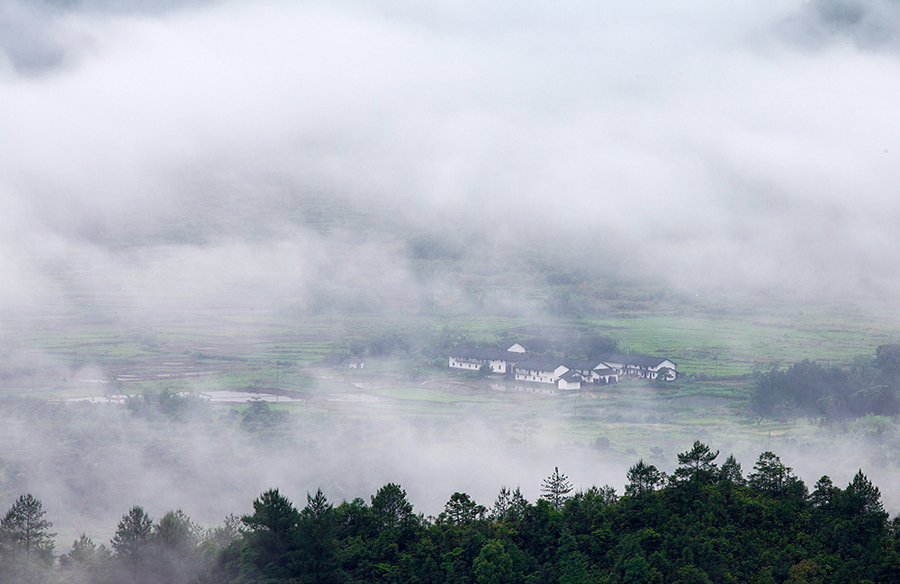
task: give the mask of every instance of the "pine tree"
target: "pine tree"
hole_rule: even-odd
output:
[[[28,559],[40,558],[46,561],[52,561],[52,553],[54,548],[53,537],[57,534],[47,532],[52,525],[50,521],[43,519],[44,513],[41,502],[30,494],[20,496],[0,522],[0,533],[5,541],[11,542],[12,546],[21,550]]]
[[[151,535],[152,529],[152,521],[141,506],[136,505],[127,513],[123,517],[117,526],[117,530],[111,540],[111,544],[117,556],[135,570],[144,558]]]
[[[827,475],[823,475],[815,484],[814,489],[810,496],[810,501],[814,507],[821,508],[826,508],[833,504],[836,498],[841,492],[839,488],[835,487],[831,478]]]
[[[301,519],[313,519],[317,520],[322,519],[331,514],[333,507],[328,501],[320,487],[314,497],[307,492],[307,506],[301,512]]]
[[[521,520],[525,511],[529,504],[522,494],[518,485],[514,491],[510,491],[507,487],[503,486],[500,491],[491,513],[491,518],[496,521],[501,522],[516,522]]]
[[[786,483],[791,476],[792,469],[782,464],[779,457],[770,451],[767,451],[760,454],[758,461],[754,465],[754,471],[748,475],[748,483],[750,487],[760,491],[772,493],[778,493],[782,491]]]
[[[546,499],[558,510],[562,509],[568,494],[572,491],[572,484],[568,482],[568,477],[560,472],[556,466],[551,476],[544,480],[542,486],[542,492],[546,495]]]
[[[709,479],[716,473],[717,467],[713,462],[718,455],[719,451],[712,452],[709,446],[698,441],[695,441],[690,451],[676,455],[680,466],[674,473],[678,479],[689,481],[694,480]]]
[[[64,566],[85,566],[91,563],[96,557],[98,552],[97,547],[91,539],[84,532],[79,538],[73,542],[71,551],[67,554],[60,556],[60,563]]]
[[[628,470],[626,476],[629,483],[625,488],[625,494],[632,496],[639,496],[654,491],[665,483],[666,474],[660,471],[653,465],[646,465],[642,459]]]
[[[181,509],[164,514],[154,529],[153,537],[158,546],[171,550],[178,550],[183,552],[194,549],[200,542],[200,527],[193,523]]]
[[[750,487],[756,490],[774,495],[789,495],[805,500],[808,491],[803,481],[794,475],[791,468],[784,465],[778,456],[768,451],[760,454],[758,461],[754,466],[754,472],[749,474],[747,482]]]
[[[244,516],[240,519],[244,525],[254,532],[268,532],[283,538],[295,526],[299,518],[299,514],[289,499],[280,494],[279,489],[270,489],[262,494],[253,502],[254,514],[248,516]]]
[[[289,499],[280,494],[279,489],[270,489],[259,496],[253,503],[254,514],[240,518],[242,522],[249,530],[245,537],[245,548],[246,552],[243,556],[241,569],[247,572],[247,578],[252,581],[256,579],[263,580],[263,574],[272,579],[283,578],[287,580],[291,575],[288,566],[290,562],[290,555],[294,547],[295,531],[301,516]]]
[[[301,584],[309,583],[320,584],[337,584],[346,580],[338,555],[339,548],[335,535],[336,526],[334,509],[320,488],[314,496],[307,492],[307,505],[300,513],[300,519],[295,534],[295,549],[293,553],[292,571],[299,576],[297,582]]]
[[[486,508],[472,500],[466,493],[453,492],[450,499],[445,505],[445,511],[441,514],[450,525],[463,525],[471,523],[482,518],[486,512]]]
[[[385,529],[392,529],[398,527],[406,521],[413,517],[413,506],[407,499],[406,492],[398,484],[388,483],[377,491],[371,499],[371,509],[378,524]]]
[[[719,477],[720,481],[725,481],[730,482],[735,485],[742,485],[746,482],[742,475],[742,469],[740,464],[731,453],[719,469]]]
[[[854,514],[861,513],[876,514],[883,514],[884,510],[880,498],[880,490],[864,475],[860,469],[844,492],[845,506]]]

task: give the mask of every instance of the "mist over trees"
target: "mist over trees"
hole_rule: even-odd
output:
[[[848,368],[824,366],[814,361],[806,360],[793,364],[785,370],[774,368],[756,375],[750,407],[757,415],[767,417],[779,417],[804,416],[832,421],[869,415],[892,416],[900,414],[900,344],[879,345],[873,359],[860,357]]]
[[[360,498],[333,505],[321,490],[308,494],[301,510],[277,489],[267,490],[252,502],[253,512],[214,529],[202,529],[181,511],[171,511],[155,522],[137,505],[123,516],[108,547],[83,535],[54,563],[51,526],[33,495],[23,495],[8,512],[0,530],[0,572],[10,584],[69,582],[100,584],[201,584],[398,582],[555,584],[651,582],[818,582],[824,584],[854,582],[894,582],[900,575],[900,525],[884,511],[879,490],[860,470],[845,488],[836,487],[826,474],[817,481],[812,491],[772,451],[763,452],[745,479],[732,455],[717,466],[718,452],[699,441],[679,456],[676,470],[669,478],[641,460],[630,469],[623,497],[607,486],[574,491],[557,467],[544,482],[544,496],[533,503],[503,486],[490,513],[465,493],[454,492],[437,518],[416,514],[401,485],[388,483],[366,501]]]
[[[0,574],[4,581],[20,580],[26,583],[53,563],[54,537],[57,534],[48,532],[53,523],[43,517],[47,514],[42,507],[42,503],[29,493],[19,497],[0,522]]]

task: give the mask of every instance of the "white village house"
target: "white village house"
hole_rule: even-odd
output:
[[[357,358],[349,359],[342,362],[342,366],[351,369],[363,369],[365,366],[365,360]]]
[[[489,366],[492,373],[505,375],[517,381],[552,384],[563,390],[581,389],[582,384],[603,384],[616,383],[622,378],[658,379],[662,374],[665,381],[675,380],[677,366],[669,359],[635,355],[607,354],[591,360],[578,360],[540,355],[530,355],[522,345],[517,343],[505,349],[479,349],[460,347],[452,350],[449,355],[449,368],[477,371],[485,364]]]
[[[515,379],[518,381],[531,381],[541,383],[548,383],[557,384],[560,378],[571,370],[563,364],[561,359],[535,355],[515,365]]]
[[[520,381],[530,381],[540,383],[553,383],[560,389],[581,389],[582,383],[599,384],[615,383],[619,381],[620,374],[600,360],[576,360],[557,357],[533,356],[515,365],[515,380]]]
[[[667,358],[651,357],[636,355],[608,354],[600,357],[610,368],[625,376],[649,379],[657,379],[663,370],[667,370],[665,380],[670,381],[676,378],[676,364]]]
[[[618,382],[620,374],[599,358],[591,360],[579,360],[567,359],[564,363],[569,369],[581,377],[584,381],[595,384],[606,384]]]
[[[449,358],[449,367],[459,369],[474,371],[479,370],[482,365],[488,364],[492,372],[505,374],[510,371],[512,365],[528,357],[526,350],[522,345],[516,343],[505,349],[480,349],[461,347],[451,350]]]

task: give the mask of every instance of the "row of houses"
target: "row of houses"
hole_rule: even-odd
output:
[[[511,379],[518,381],[552,384],[563,390],[581,389],[583,384],[603,384],[616,383],[624,378],[660,379],[670,381],[676,378],[676,364],[669,359],[616,353],[605,354],[589,360],[580,360],[531,354],[524,346],[516,343],[505,349],[483,349],[459,347],[449,353],[449,368],[476,371],[486,364],[494,374],[502,374]]]

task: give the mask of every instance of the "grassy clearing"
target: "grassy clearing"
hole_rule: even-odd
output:
[[[846,364],[859,355],[872,356],[877,345],[893,341],[896,332],[888,325],[859,314],[807,310],[791,316],[750,316],[735,314],[713,318],[702,315],[682,315],[623,317],[593,321],[596,326],[618,341],[622,348],[633,352],[667,356],[676,362],[680,372],[721,376],[743,375],[749,373],[755,365],[786,364],[806,359]]]

